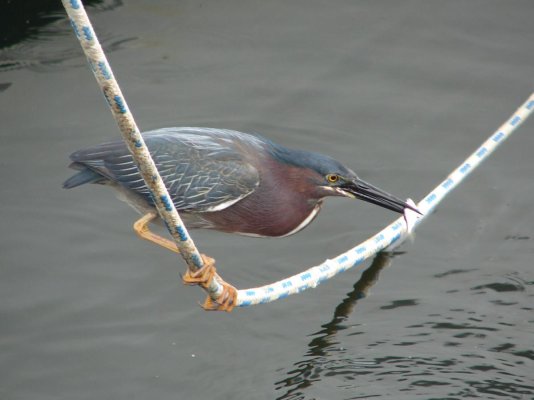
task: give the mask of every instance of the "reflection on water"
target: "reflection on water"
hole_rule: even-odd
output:
[[[76,47],[67,42],[63,48],[58,46],[58,42],[53,40],[59,35],[72,35],[72,29],[67,20],[61,1],[10,1],[2,10],[2,17],[10,23],[1,24],[0,31],[0,72],[5,71],[24,68],[39,72],[54,71],[58,63],[73,59],[79,59],[80,53]],[[136,38],[118,38],[108,32],[99,32],[99,37],[106,52],[113,52]],[[112,10],[122,5],[122,0],[94,0],[83,2],[91,13]]]
[[[81,49],[74,48],[70,46],[62,48],[56,46],[52,49],[46,47],[42,48],[43,43],[38,40],[29,40],[0,52],[0,71],[5,71],[21,69],[27,69],[36,72],[56,72],[58,64],[63,64],[68,61],[74,60],[75,66],[85,66],[85,61],[79,58]],[[135,38],[117,38],[104,35],[101,43],[105,49],[107,53],[121,49],[126,44],[137,39]],[[66,24],[63,29],[71,29]]]
[[[532,282],[528,282],[523,279],[515,274],[509,274],[506,278],[507,282],[498,282],[490,283],[473,287],[472,290],[482,291],[487,288],[496,292],[514,292],[518,291],[520,292],[525,291],[526,286],[534,284]]]
[[[447,393],[447,399],[482,397],[488,399],[498,398],[521,399],[534,394],[531,371],[523,366],[534,359],[534,352],[530,349],[518,349],[512,338],[501,337],[499,326],[516,326],[512,323],[495,321],[466,308],[450,308],[451,315],[426,314],[426,322],[396,327],[395,331],[378,338],[367,337],[366,323],[347,324],[347,321],[358,303],[377,280],[381,271],[391,264],[393,254],[379,253],[370,268],[364,272],[349,294],[335,309],[332,319],[313,334],[304,358],[286,372],[287,377],[275,383],[277,391],[285,391],[276,400],[298,400],[324,398],[354,399],[380,397],[396,393],[395,398],[402,398],[399,394],[424,393],[424,388],[433,388],[427,393],[435,393],[438,387],[442,387],[441,393]],[[512,282],[490,283],[476,286],[470,289],[475,296],[489,289],[496,292],[523,291],[528,283],[516,276],[508,277]],[[378,308],[387,313],[398,308],[419,306],[419,299],[399,299]],[[469,270],[451,270],[439,275],[443,277],[469,272]],[[318,388],[323,392],[330,390],[330,397],[317,396]],[[505,341],[493,347],[486,344],[501,340]],[[427,348],[432,348],[431,355],[425,355]],[[515,304],[501,301],[500,305]],[[340,390],[344,396],[339,397]],[[493,353],[496,359],[490,358]]]
[[[0,45],[0,49],[6,48],[12,46],[30,38],[35,39],[42,36],[44,27],[65,18],[65,12],[61,1],[26,0],[24,1],[7,1],[2,6],[2,17],[7,23],[1,24]],[[97,9],[102,11],[112,9],[122,4],[122,0],[85,0],[84,3],[87,8]]]
[[[331,321],[323,325],[321,330],[311,335],[315,337],[308,344],[308,351],[304,360],[294,364],[296,368],[288,372],[289,377],[276,383],[278,391],[287,387],[285,394],[276,399],[300,399],[301,390],[309,387],[316,382],[321,382],[322,376],[337,375],[346,375],[350,378],[351,374],[364,373],[364,370],[377,367],[374,361],[348,359],[342,356],[345,352],[336,337],[339,331],[349,328],[343,324],[353,311],[359,300],[365,297],[369,289],[378,279],[381,270],[390,265],[392,257],[391,253],[382,252],[377,255],[368,269],[362,273],[361,278],[354,284],[353,289],[336,308]],[[352,331],[349,336],[357,335],[364,332]]]
[[[8,89],[11,85],[11,83],[0,83],[0,92],[2,92]]]

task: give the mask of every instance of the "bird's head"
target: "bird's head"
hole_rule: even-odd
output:
[[[278,154],[278,157],[282,157],[284,162],[294,166],[302,170],[302,179],[307,180],[307,185],[310,197],[319,198],[330,196],[342,196],[362,200],[399,213],[403,213],[406,208],[410,209],[418,213],[421,213],[417,209],[404,201],[388,193],[381,189],[370,184],[359,178],[355,172],[336,160],[330,157],[321,154],[298,150],[293,150],[285,149],[286,151]]]
[[[359,199],[402,214],[406,208],[410,209],[418,213],[421,213],[415,207],[375,186],[359,178],[353,171],[346,169],[346,172],[338,169],[331,170],[331,172],[323,173],[322,182],[316,183],[326,196],[343,196],[355,199]]]

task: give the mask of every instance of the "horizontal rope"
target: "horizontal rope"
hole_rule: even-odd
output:
[[[391,249],[401,244],[446,196],[483,162],[528,117],[534,108],[534,92],[527,101],[492,135],[472,154],[441,183],[417,204],[417,208],[422,212],[423,217],[410,210],[406,210],[405,216],[399,218],[376,234],[365,241],[333,259],[329,259],[317,266],[313,267],[291,277],[261,287],[239,290],[236,305],[241,307],[271,302],[314,287],[336,275],[360,264],[380,251],[387,248]]]

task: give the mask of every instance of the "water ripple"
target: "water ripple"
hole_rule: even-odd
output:
[[[533,322],[515,315],[491,313],[494,301],[490,296],[487,300],[489,310],[480,305],[452,306],[443,312],[433,312],[421,317],[422,300],[416,299],[404,299],[394,300],[378,309],[386,317],[404,307],[416,307],[414,312],[401,314],[407,317],[414,315],[419,317],[405,321],[397,320],[394,332],[383,332],[377,337],[370,337],[366,323],[347,324],[350,314],[354,313],[370,287],[376,282],[382,269],[391,263],[392,255],[380,254],[336,310],[331,321],[323,325],[321,330],[313,334],[306,353],[302,360],[295,362],[275,385],[280,394],[276,400],[329,398],[348,399],[364,399],[378,397],[410,399],[421,396],[430,399],[523,399],[534,394],[531,369],[534,353],[530,348],[530,341],[525,341],[518,324],[522,321],[522,329]],[[463,295],[479,296],[480,291],[503,294],[522,293],[527,286],[524,280],[513,274],[505,277],[506,282],[483,283],[472,288],[465,287]],[[452,270],[439,277],[466,272],[466,270]],[[502,300],[499,304],[504,306],[517,303]],[[528,315],[527,307],[523,307],[523,314]]]
[[[58,40],[62,38],[72,37],[73,33],[60,2],[53,4],[51,9],[34,9],[35,15],[27,16],[27,21],[33,21],[34,25],[28,26],[25,31],[15,32],[9,44],[0,49],[0,73],[11,70],[28,69],[37,72],[47,72],[57,70],[57,65],[71,61],[76,66],[84,66],[85,60],[81,55],[79,47],[73,46],[70,40]],[[99,36],[102,45],[106,52],[112,52],[122,48],[128,43],[138,39],[134,37],[117,37],[107,31],[100,31]],[[121,0],[108,0],[96,4],[90,8],[92,13],[102,12],[112,10],[123,5]],[[51,3],[43,3],[43,7]],[[12,10],[16,13],[21,10]]]

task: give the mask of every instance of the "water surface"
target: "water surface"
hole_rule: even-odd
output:
[[[395,255],[383,255],[364,264],[365,271],[349,271],[311,291],[271,304],[224,314],[203,312],[197,305],[202,291],[181,285],[178,273],[185,269],[179,257],[137,239],[130,228],[137,215],[105,188],[88,186],[68,191],[60,189],[68,175],[68,153],[119,135],[60,7],[36,9],[31,30],[3,24],[6,39],[0,51],[0,172],[1,176],[0,305],[0,399],[367,399],[526,399],[534,397],[533,228],[534,121],[529,121],[422,224],[413,243],[404,244]],[[533,90],[534,54],[533,2],[529,1],[379,1],[246,1],[111,1],[93,2],[88,11],[141,129],[169,126],[208,126],[257,132],[286,145],[327,153],[356,170],[363,178],[399,196],[421,199],[500,125]],[[216,258],[224,278],[241,288],[272,282],[316,264],[361,242],[395,218],[394,214],[374,206],[344,199],[330,199],[314,223],[298,235],[282,240],[262,240],[208,232],[192,232],[200,249]]]

